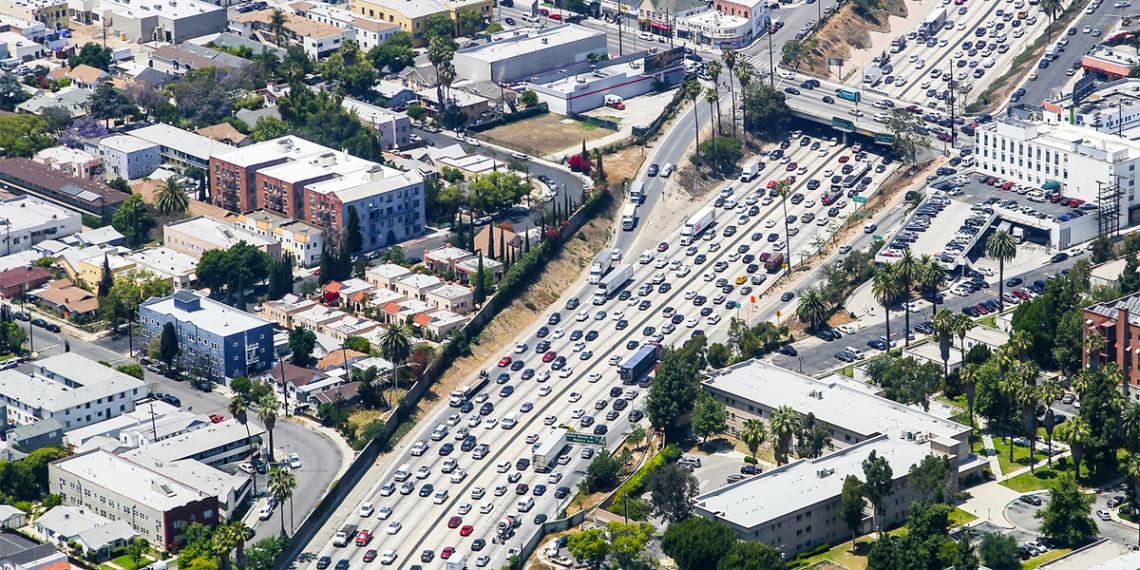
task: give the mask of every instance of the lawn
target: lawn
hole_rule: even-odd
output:
[[[542,115],[501,126],[476,134],[476,137],[506,147],[540,156],[544,156],[577,145],[581,145],[583,140],[587,141],[607,136],[614,131],[589,123],[572,119],[551,113]]]
[[[1000,437],[996,436],[992,438],[1001,470],[1003,474],[1007,474],[1017,470],[1030,464],[1030,449],[1026,446],[1014,444],[1013,455],[1014,459],[1010,463],[1009,454],[1009,447],[1012,442],[1004,440]],[[1039,461],[1046,457],[1042,454],[1039,453],[1034,456]]]
[[[840,544],[823,553],[807,558],[793,562],[789,567],[796,568],[803,568],[826,562],[837,564],[852,570],[867,570],[867,555],[870,550],[871,539],[861,536],[858,540],[858,549],[855,553],[851,551],[851,542],[849,541]]]
[[[1045,466],[1038,467],[1034,473],[1027,472],[1001,482],[1001,484],[1011,489],[1022,493],[1040,490],[1050,490],[1054,488],[1061,473],[1073,471],[1072,459],[1068,457],[1063,457],[1054,461],[1051,469]],[[1117,477],[1115,473],[1101,475],[1094,480],[1088,476],[1087,466],[1082,464],[1081,477],[1078,481],[1083,487],[1093,487],[1099,484]],[[1125,454],[1124,450],[1118,450],[1118,458],[1122,458]]]
[[[1054,560],[1071,552],[1072,549],[1061,549],[1051,550],[1044,554],[1030,559],[1024,562],[1021,566],[1022,570],[1031,570],[1047,562]]]
[[[993,314],[987,315],[977,320],[979,324],[993,328],[998,328],[997,321],[997,316]]]
[[[123,570],[133,570],[135,568],[128,555],[123,555],[110,560],[106,563],[100,564],[99,568],[102,570],[115,570],[111,564],[116,565]],[[145,557],[145,555],[140,565],[144,566],[150,563],[150,560]]]
[[[976,520],[977,517],[970,513],[956,507],[950,514],[949,519],[951,527],[955,527],[963,525]]]

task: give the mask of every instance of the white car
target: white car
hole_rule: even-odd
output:
[[[553,338],[558,339],[562,338],[564,336],[565,332],[563,328],[557,328],[553,331],[552,336]]]
[[[572,367],[565,367],[559,371],[559,378],[566,378],[570,377],[573,373]]]
[[[298,469],[302,467],[302,463],[300,458],[298,454],[294,452],[288,455],[288,461],[290,469]]]
[[[719,315],[714,313],[708,317],[706,321],[708,325],[715,325],[719,323],[721,319]]]
[[[371,502],[364,502],[359,508],[358,512],[358,516],[365,518],[369,517],[375,512],[375,508]]]
[[[575,408],[571,413],[571,417],[574,419],[579,419],[585,414],[585,410],[581,408]]]
[[[421,465],[418,469],[415,475],[416,479],[426,479],[431,473],[431,468],[426,465]]]
[[[494,495],[500,497],[506,494],[508,489],[506,485],[497,485],[493,491]]]
[[[556,484],[560,482],[562,478],[562,473],[558,472],[553,472],[547,477],[548,484]]]
[[[458,506],[457,511],[459,515],[467,515],[471,510],[473,506],[469,503],[463,503]]]
[[[589,313],[586,311],[581,311],[577,314],[576,319],[579,322],[583,322],[589,319],[590,317]]]
[[[383,553],[381,557],[381,564],[386,565],[390,565],[394,563],[397,558],[397,552],[393,549],[386,549]]]
[[[552,392],[552,389],[548,386],[542,386],[539,391],[539,395],[540,397],[544,397],[548,395]]]
[[[489,502],[482,505],[479,510],[483,514],[487,514],[491,513],[494,509],[494,504]]]
[[[499,422],[498,418],[493,416],[489,416],[484,420],[483,424],[486,429],[492,429],[497,426]]]
[[[582,397],[580,393],[575,392],[571,392],[568,397],[568,401],[572,403],[574,403],[578,402],[581,398]]]
[[[402,528],[402,524],[398,521],[391,521],[388,525],[386,531],[388,535],[394,535],[398,533]]]
[[[411,448],[410,455],[417,456],[422,456],[427,450],[428,446],[426,441],[421,440],[416,442]]]
[[[473,500],[479,500],[485,496],[485,488],[480,486],[475,486],[471,491],[470,495]]]
[[[505,473],[509,471],[511,467],[510,461],[505,460],[497,464],[496,468],[498,473]]]
[[[393,511],[390,506],[383,506],[378,509],[377,513],[377,517],[381,520],[385,520],[389,518]]]
[[[543,421],[546,426],[550,426],[556,423],[557,421],[557,417],[553,415],[549,415],[545,417]]]
[[[764,224],[765,228],[771,228],[775,226],[777,222],[774,218],[770,218],[766,220]]]
[[[665,163],[660,172],[660,176],[665,177],[669,177],[674,169],[673,164],[669,163]]]
[[[602,376],[600,372],[594,372],[590,374],[589,373],[588,380],[590,383],[596,383],[600,380]]]
[[[446,422],[448,426],[455,426],[461,421],[461,417],[457,414],[453,414],[448,417]]]

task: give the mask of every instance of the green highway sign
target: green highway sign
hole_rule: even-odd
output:
[[[841,117],[833,117],[831,121],[831,126],[836,129],[843,131],[850,132],[854,132],[854,123],[851,121]]]
[[[852,198],[852,202],[859,204],[864,204],[868,202],[868,198],[860,196],[856,196]]]
[[[600,436],[574,432],[569,432],[566,437],[567,441],[573,443],[578,443],[594,445],[605,445],[605,436]]]
[[[893,145],[895,141],[895,137],[891,134],[875,133],[874,136],[874,142],[881,144]]]

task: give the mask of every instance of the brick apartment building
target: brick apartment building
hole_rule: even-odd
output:
[[[1140,293],[1086,307],[1083,312],[1083,339],[1087,339],[1090,334],[1099,334],[1105,338],[1103,350],[1098,354],[1089,354],[1085,343],[1082,343],[1082,364],[1087,367],[1094,357],[1099,363],[1114,362],[1131,385],[1135,386],[1140,385]],[[1140,390],[1131,390],[1132,397],[1140,402]]]

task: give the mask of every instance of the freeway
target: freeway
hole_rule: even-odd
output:
[[[449,423],[462,422],[491,450],[486,458],[478,461],[457,450],[441,456],[442,442],[431,442],[426,453],[415,457],[407,447],[377,466],[384,473],[361,499],[392,510],[385,522],[358,515],[357,504],[345,504],[310,547],[305,558],[319,560],[321,556],[346,561],[350,568],[359,566],[364,549],[351,546],[339,549],[324,542],[345,521],[371,529],[375,535],[368,547],[383,552],[391,548],[399,565],[410,565],[420,560],[424,550],[431,550],[434,562],[447,546],[480,562],[498,567],[504,563],[510,548],[516,548],[538,530],[532,518],[539,513],[554,517],[570,498],[555,498],[551,490],[537,497],[525,490],[536,502],[516,536],[502,544],[488,544],[477,552],[473,548],[475,539],[491,540],[496,522],[506,513],[515,512],[516,492],[506,485],[511,478],[515,484],[573,487],[583,476],[587,463],[575,447],[564,464],[554,470],[562,475],[558,483],[548,483],[548,476],[510,466],[530,454],[530,444],[521,440],[525,434],[546,434],[549,425],[572,425],[577,429],[590,428],[579,419],[594,401],[607,400],[594,409],[611,410],[614,387],[618,388],[613,363],[631,355],[638,343],[656,340],[667,346],[687,339],[694,331],[727,327],[731,310],[724,310],[725,297],[746,302],[750,294],[762,295],[775,279],[763,279],[752,292],[728,281],[737,277],[747,282],[753,275],[746,270],[743,255],[780,247],[782,214],[779,203],[772,200],[735,222],[735,232],[727,229],[749,204],[761,201],[755,194],[768,179],[800,171],[793,190],[802,191],[810,198],[789,208],[788,213],[798,218],[809,212],[827,217],[826,208],[816,203],[822,191],[804,191],[809,179],[839,165],[838,158],[849,153],[845,147],[824,146],[818,150],[796,145],[789,148],[790,162],[770,161],[764,174],[749,184],[735,184],[734,196],[746,205],[735,211],[720,211],[716,232],[690,252],[679,246],[677,230],[669,236],[667,250],[651,263],[636,264],[636,252],[625,252],[625,260],[635,263],[630,292],[647,282],[670,283],[665,288],[655,283],[647,291],[594,306],[587,301],[593,287],[583,285],[569,289],[583,305],[572,310],[563,309],[561,301],[546,319],[527,328],[518,338],[519,350],[508,356],[524,360],[536,372],[531,380],[489,361],[487,369],[493,379],[504,373],[504,385],[494,384],[485,389],[485,401],[495,408],[468,418],[452,418]],[[418,490],[426,483],[449,490],[439,504],[417,494],[381,494],[380,490],[401,464],[426,468],[423,480],[414,480]],[[430,432],[439,424],[447,424],[454,408],[437,408],[408,441],[428,441]],[[567,358],[567,370],[549,371],[533,350],[543,340],[551,343],[547,349]],[[613,447],[628,428],[628,413],[620,413],[608,422],[609,446]],[[453,456],[469,474],[456,484],[442,473],[442,463]],[[814,232],[806,229],[793,237],[792,249],[798,251],[808,245]],[[517,412],[520,422],[512,431],[498,427],[498,417]],[[455,515],[473,527],[467,537],[446,523]],[[633,391],[631,409],[642,406],[644,389],[620,386]],[[391,536],[386,530],[393,521],[401,524]],[[777,239],[764,242],[766,231]],[[492,491],[503,484],[502,495]],[[713,283],[720,277],[729,283]]]

